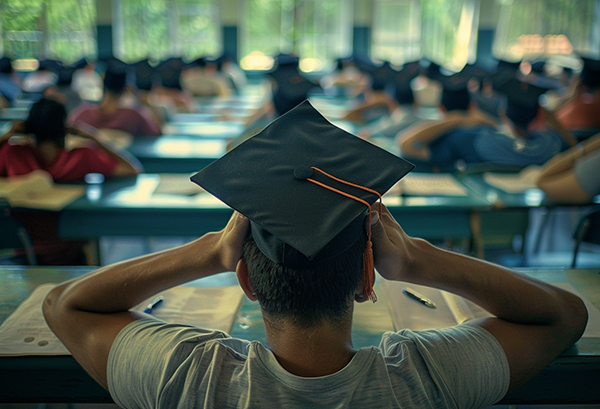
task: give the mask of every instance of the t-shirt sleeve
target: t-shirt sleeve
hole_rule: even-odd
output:
[[[502,398],[508,390],[510,376],[507,358],[500,344],[489,332],[479,326],[472,324],[463,324],[455,327],[438,330],[418,331],[403,330],[397,333],[389,333],[383,338],[381,347],[386,355],[395,353],[399,345],[407,341],[414,343],[419,354],[423,360],[431,378],[446,401],[455,403],[456,408],[480,408],[494,404]]]
[[[188,356],[198,347],[211,340],[228,337],[226,333],[178,324],[169,324],[162,321],[151,319],[143,319],[133,322],[122,329],[113,342],[108,358],[107,369],[107,380],[110,393],[115,402],[121,407],[130,409],[137,408],[150,408],[155,406],[165,385],[177,370],[180,362]]]
[[[580,184],[583,190],[591,197],[600,194],[600,149],[599,149],[579,159],[574,166],[574,173],[577,180]]]

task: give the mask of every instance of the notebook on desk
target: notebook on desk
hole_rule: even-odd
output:
[[[404,282],[381,279],[380,286],[383,290],[391,313],[394,326],[396,330],[407,328],[414,330],[439,329],[456,325],[477,318],[494,316],[476,304],[455,294],[429,287],[406,283]],[[582,338],[600,338],[600,311],[588,300],[567,283],[551,283],[556,286],[577,295],[584,301],[589,315],[588,324]],[[414,289],[436,304],[436,308],[430,308],[415,300],[404,295],[401,290],[408,286]]]
[[[165,299],[158,308],[152,310],[152,315],[167,322],[175,322],[230,332],[237,311],[242,300],[243,292],[239,286],[207,287],[179,286],[160,293]],[[44,319],[41,306],[46,295],[56,285],[52,284],[45,284],[36,288],[28,298],[22,302],[0,327],[0,356],[45,355],[69,355],[69,352],[48,327]],[[154,296],[139,305],[134,310],[142,312]]]

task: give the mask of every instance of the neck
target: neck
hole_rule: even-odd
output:
[[[351,338],[352,314],[350,310],[349,319],[344,318],[335,323],[329,322],[324,322],[309,328],[302,328],[288,321],[282,320],[271,320],[265,316],[265,326],[268,344],[281,366],[289,372],[298,376],[310,377],[323,376],[335,373],[345,367],[355,354]]]
[[[115,111],[119,106],[120,95],[116,95],[106,91],[98,107],[101,112],[109,113]]]
[[[54,160],[60,149],[54,142],[46,141],[38,144],[38,151],[46,163],[50,163]]]

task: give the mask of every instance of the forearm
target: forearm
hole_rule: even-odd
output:
[[[419,123],[398,135],[398,140],[402,153],[406,155],[423,159],[429,159],[429,145],[441,136],[452,129],[460,125],[460,120],[455,117],[440,121]]]
[[[578,298],[567,292],[537,280],[527,277],[491,263],[437,248],[420,239],[417,245],[418,253],[414,258],[414,262],[405,279],[420,284],[442,289],[462,296],[478,304],[499,318],[512,322],[523,324],[552,325],[568,320],[571,312],[577,309],[570,307],[580,302]]]
[[[109,314],[127,311],[154,294],[177,285],[196,279],[226,271],[215,250],[219,237],[217,233],[210,233],[190,243],[171,249],[103,267],[80,278],[64,283],[53,290],[45,303],[50,312],[80,311],[105,314]]]

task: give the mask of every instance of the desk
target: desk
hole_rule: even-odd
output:
[[[208,194],[199,196],[164,194],[153,194],[160,181],[160,176],[155,174],[143,174],[133,178],[106,181],[102,186],[100,191],[91,191],[99,187],[88,187],[88,194],[72,203],[60,212],[59,235],[64,238],[77,239],[92,239],[104,236],[197,236],[209,231],[219,230],[225,226],[231,214],[232,210]],[[384,197],[384,202],[394,216],[409,234],[433,240],[438,240],[450,237],[471,238],[471,217],[473,210],[489,208],[489,203],[470,190],[467,197]]]
[[[134,137],[132,145],[126,149],[139,160],[147,173],[190,173],[199,171],[226,153],[227,140],[219,138],[214,139],[202,138],[186,135],[164,135],[156,137]]]
[[[239,136],[247,128],[242,122],[218,121],[212,121],[210,122],[168,122],[163,125],[163,134],[182,135],[187,135],[208,138],[214,138],[233,139]]]
[[[89,377],[71,356],[28,356],[24,357],[0,357],[0,402],[111,402],[109,394]],[[501,403],[509,404],[564,403],[574,404],[596,403],[600,401],[600,339],[583,339],[550,364],[544,371],[525,385],[510,393]],[[61,281],[79,276],[91,270],[91,267],[14,267],[2,266],[0,270],[0,324],[40,284]],[[568,282],[596,306],[600,308],[600,276],[598,270],[564,270],[522,269],[528,275],[549,282]],[[242,305],[235,318],[231,333],[235,337],[264,341],[264,328],[257,303],[253,303],[244,297]],[[358,347],[377,344],[382,332],[389,329],[375,326],[371,323],[356,323],[353,330],[354,346]],[[236,281],[234,273],[227,273],[195,281],[189,285],[211,286],[234,285]],[[379,302],[375,304],[365,303],[368,308],[380,308],[387,305],[383,291],[378,291]]]

